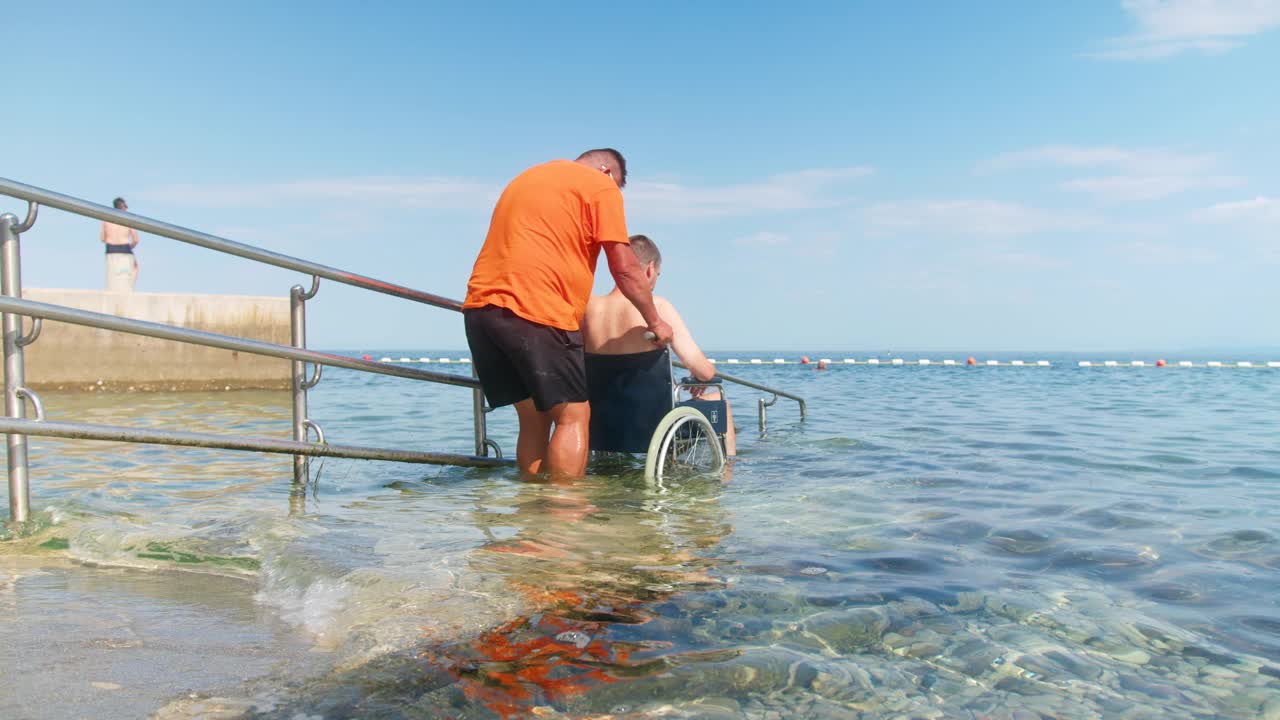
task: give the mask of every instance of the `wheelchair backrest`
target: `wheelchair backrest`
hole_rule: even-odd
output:
[[[654,431],[660,421],[673,407],[673,381],[670,351],[664,348],[640,353],[616,355],[586,353],[585,362],[591,414],[589,440],[591,450],[619,452],[643,453],[647,451]]]

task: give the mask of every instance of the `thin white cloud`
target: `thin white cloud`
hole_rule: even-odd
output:
[[[1104,48],[1091,54],[1095,58],[1113,60],[1156,60],[1175,56],[1192,50],[1212,55],[1225,52],[1241,46],[1245,39],[1280,27],[1280,0],[1123,0],[1122,6],[1131,15],[1137,26],[1132,33],[1104,41]]]
[[[1028,235],[1033,233],[1084,229],[1101,225],[1100,219],[1086,214],[1048,210],[1024,205],[984,200],[941,200],[875,204],[862,209],[858,214],[871,233],[893,235],[903,233],[1004,238]]]
[[[981,173],[1003,172],[1029,168],[1095,169],[1106,173],[1061,182],[1058,187],[1069,191],[1084,192],[1106,201],[1135,201],[1159,199],[1195,189],[1236,187],[1244,184],[1244,179],[1219,172],[1220,159],[1214,154],[1182,152],[1157,148],[1136,149],[1102,146],[1047,145],[1041,147],[999,155],[978,165],[977,171]]]
[[[301,180],[261,183],[219,184],[210,185],[180,184],[156,188],[139,194],[150,203],[170,203],[184,206],[224,208],[269,207],[287,204],[330,203],[385,205],[416,208],[450,208],[491,206],[500,192],[500,187],[482,182],[462,179],[427,177],[351,177]]]
[[[1139,201],[1159,199],[1194,189],[1237,187],[1245,183],[1242,177],[1222,175],[1196,176],[1183,175],[1118,175],[1112,176],[1085,178],[1065,182],[1060,185],[1063,189],[1085,192],[1107,200]]]
[[[1113,251],[1134,263],[1146,265],[1193,265],[1217,262],[1222,258],[1217,252],[1203,248],[1171,245],[1147,242],[1134,242],[1113,247]]]
[[[1217,203],[1195,213],[1194,218],[1202,222],[1224,223],[1247,222],[1280,223],[1280,198],[1260,196],[1248,200]]]
[[[690,186],[677,183],[635,182],[629,185],[626,194],[628,216],[648,221],[688,221],[777,212],[836,207],[853,203],[855,183],[874,173],[870,167],[855,167],[814,169],[778,174],[758,182],[716,186]]]
[[[791,239],[788,235],[767,231],[760,231],[755,233],[732,240],[731,243],[735,245],[747,247],[769,247],[787,245],[791,243]]]
[[[921,293],[939,293],[946,294],[963,293],[971,287],[971,278],[956,268],[931,267],[910,269],[903,272],[883,275],[880,284],[881,288],[896,293],[906,292]]]
[[[979,172],[996,172],[1047,166],[1074,168],[1109,168],[1123,170],[1132,173],[1181,174],[1201,172],[1215,167],[1220,161],[1216,155],[1204,153],[1190,153],[1157,148],[1125,148],[1113,146],[1082,146],[1063,144],[1051,144],[1025,150],[1001,154],[979,164]]]
[[[1033,271],[1039,271],[1058,270],[1070,267],[1072,263],[1068,260],[1033,252],[1009,249],[997,249],[988,251],[985,255],[979,259],[987,263],[1004,266],[1018,270]]]

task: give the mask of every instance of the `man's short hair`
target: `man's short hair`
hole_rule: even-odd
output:
[[[113,201],[113,207],[117,209],[122,209],[126,205],[126,201],[121,197],[116,197]]]
[[[655,243],[648,237],[644,235],[634,235],[629,238],[631,248],[641,265],[645,265],[652,261],[660,269],[662,260],[661,254]]]
[[[617,150],[612,148],[599,148],[583,152],[577,159],[580,160],[594,154],[601,154],[610,156],[617,165],[621,175],[618,183],[620,187],[625,187],[627,178],[627,170],[626,161],[622,154]]]

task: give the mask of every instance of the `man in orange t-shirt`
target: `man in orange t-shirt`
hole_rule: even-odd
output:
[[[621,192],[626,180],[626,161],[618,151],[608,148],[586,151],[574,161],[557,160],[527,169],[509,184],[497,202],[487,237],[474,266],[463,307],[467,339],[480,382],[490,406],[515,405],[520,426],[516,460],[523,472],[575,477],[584,474],[588,449],[589,410],[580,322],[591,294],[598,257],[602,248],[619,289],[639,312],[660,346],[669,343],[673,331],[657,312],[646,275],[629,248]]]

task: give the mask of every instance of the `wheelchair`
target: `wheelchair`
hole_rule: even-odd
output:
[[[613,355],[587,353],[585,359],[591,415],[589,435],[590,450],[601,452],[637,454],[645,452],[645,479],[652,481],[682,475],[719,473],[725,465],[724,436],[727,429],[727,404],[722,384],[718,378],[706,383],[690,378],[675,382],[670,351],[664,348],[640,353]],[[696,390],[716,387],[721,394],[718,400],[708,400],[692,397]]]

